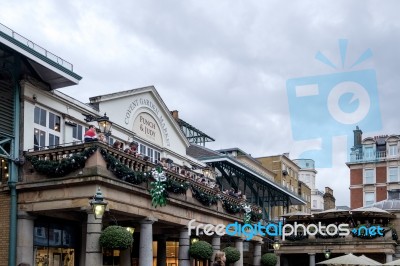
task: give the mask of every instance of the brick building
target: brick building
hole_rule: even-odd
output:
[[[350,157],[350,162],[346,163],[350,170],[350,205],[351,209],[371,205],[377,202],[387,199],[388,191],[396,190],[400,188],[399,171],[399,166],[400,162],[399,155],[399,135],[388,135],[369,137],[362,139],[362,130],[357,127],[354,131],[354,145],[351,150]]]

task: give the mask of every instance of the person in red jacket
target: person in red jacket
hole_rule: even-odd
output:
[[[94,126],[92,125],[90,125],[88,130],[85,132],[84,137],[84,141],[86,142],[97,141],[98,139],[97,140],[96,130]]]

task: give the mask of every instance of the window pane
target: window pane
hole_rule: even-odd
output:
[[[52,113],[49,113],[49,128],[58,132],[60,132],[60,117]]]
[[[389,170],[389,182],[394,182],[398,181],[398,167],[390,167]]]
[[[82,131],[82,127],[83,126],[79,125],[77,127],[77,139],[82,140],[82,135],[83,137]]]
[[[397,145],[390,145],[389,148],[389,155],[393,156],[397,155]]]
[[[47,114],[46,110],[42,109],[40,109],[40,122],[39,124],[43,126],[46,126],[46,112]]]
[[[370,184],[374,183],[374,169],[366,169],[364,175],[365,173],[365,182],[366,184]]]
[[[372,205],[375,201],[375,193],[373,192],[366,192],[365,195],[365,205],[367,206]]]
[[[35,107],[34,110],[34,123],[39,124],[40,122],[40,109],[39,107]]]
[[[51,134],[49,134],[49,144],[50,148],[53,148],[59,145],[59,137],[55,135]]]

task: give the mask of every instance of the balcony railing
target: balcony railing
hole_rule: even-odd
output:
[[[352,154],[350,157],[350,162],[354,162],[373,161],[378,161],[387,159],[387,152],[385,151],[377,151],[379,152],[367,153],[362,153]]]
[[[27,48],[29,48],[42,55],[61,66],[71,71],[73,71],[73,65],[67,61],[59,57],[40,46],[28,39],[9,28],[4,25],[0,23],[0,32],[4,33]]]
[[[199,173],[179,167],[175,165],[168,167],[157,165],[147,160],[140,156],[135,156],[113,148],[105,144],[97,142],[86,143],[37,151],[30,151],[26,152],[27,159],[31,162],[25,165],[25,181],[33,181],[61,177],[76,176],[76,171],[80,171],[84,168],[87,161],[91,156],[98,156],[91,161],[103,165],[109,170],[119,179],[129,183],[134,186],[139,186],[149,188],[149,182],[155,181],[148,175],[155,167],[162,167],[164,173],[167,178],[167,189],[171,198],[193,202],[197,201],[206,206],[210,207],[220,201],[225,212],[229,214],[238,215],[242,216],[244,204],[250,206],[252,218],[258,217],[261,210],[259,206],[248,203],[241,199],[221,192],[218,186],[212,186],[207,182],[203,182],[204,178]],[[117,164],[114,162],[118,162],[118,170],[112,169]],[[185,194],[184,198],[173,194]],[[239,211],[232,213],[231,209]],[[189,187],[192,193],[188,193]],[[100,160],[98,159],[102,158],[106,161]]]

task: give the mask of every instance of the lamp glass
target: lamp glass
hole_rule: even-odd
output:
[[[275,241],[272,246],[273,246],[274,251],[275,250],[279,250],[280,248],[280,243],[277,241]]]
[[[331,253],[329,249],[327,249],[324,254],[325,258],[328,259],[330,258]]]
[[[199,238],[195,237],[191,239],[191,244],[193,244],[199,241]]]
[[[95,215],[96,220],[97,219],[101,219],[103,217],[105,210],[106,205],[103,203],[93,203],[93,211]]]
[[[129,233],[133,234],[135,230],[135,228],[131,227],[126,227],[126,229]]]
[[[110,122],[108,117],[107,117],[105,113],[104,116],[97,119],[96,119],[98,123],[99,129],[101,133],[107,134],[111,131],[112,123],[113,122]]]

